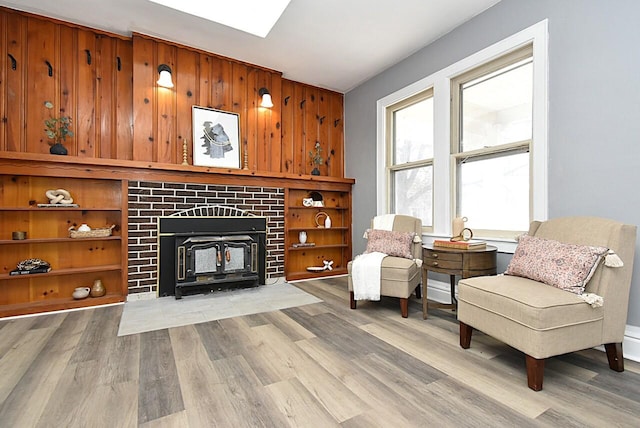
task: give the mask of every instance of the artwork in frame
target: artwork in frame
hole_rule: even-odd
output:
[[[239,114],[198,106],[192,106],[193,132],[193,164],[197,166],[207,166],[225,168],[240,168],[240,147]]]

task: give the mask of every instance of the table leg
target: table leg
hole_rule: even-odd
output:
[[[451,304],[456,306],[457,308],[457,301],[455,297],[455,283],[456,283],[455,279],[455,275],[450,275],[450,288]]]
[[[422,271],[422,303],[423,319],[427,319],[427,305],[428,307],[427,298],[427,283],[428,273],[427,269],[423,268]]]

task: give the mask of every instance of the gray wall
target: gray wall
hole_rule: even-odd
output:
[[[345,94],[345,120],[346,174],[356,179],[353,196],[354,255],[361,253],[365,247],[362,232],[376,213],[375,188],[376,101],[381,98],[528,27],[546,18],[549,26],[549,218],[570,215],[589,215],[605,217],[640,226],[639,170],[640,102],[640,31],[637,20],[640,15],[640,0],[503,0],[498,4],[401,62]],[[640,327],[640,249],[637,248],[628,319],[628,324]],[[505,254],[500,256],[499,268],[504,268],[510,257]]]

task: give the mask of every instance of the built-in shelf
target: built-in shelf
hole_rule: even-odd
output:
[[[324,276],[345,274],[347,270],[347,264],[351,257],[351,195],[350,186],[343,190],[325,189],[286,189],[285,194],[285,272],[287,280],[305,279]],[[321,194],[325,207],[309,207],[303,206],[303,199],[309,198],[311,192]],[[332,226],[328,228],[320,226],[316,223],[316,216],[321,212],[327,213],[331,220]],[[319,271],[307,271],[306,267],[322,267],[325,261],[333,261],[333,270]],[[299,234],[304,231],[307,236],[307,242],[314,243],[314,246],[292,246],[300,242]]]
[[[18,315],[104,304],[124,301],[127,294],[127,181],[122,179],[81,178],[39,175],[40,171],[29,174],[22,174],[3,169],[0,179],[0,220],[2,227],[0,234],[0,316]],[[22,261],[31,258],[41,259],[49,263],[52,269],[46,273],[11,275],[11,271]],[[47,191],[51,189],[64,189],[70,193],[78,207],[38,207],[37,204],[48,204]],[[90,287],[96,279],[100,279],[107,288],[107,295],[100,298],[74,300],[72,294],[76,287]],[[69,232],[70,227],[78,228],[82,223],[94,228],[115,226],[114,235],[94,237],[71,238]],[[11,239],[13,231],[25,231],[27,238],[22,240]],[[46,173],[59,173],[45,168]]]

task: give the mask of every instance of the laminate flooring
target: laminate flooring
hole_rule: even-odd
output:
[[[640,364],[626,360],[623,374],[609,370],[604,353],[591,349],[547,360],[543,391],[537,393],[527,388],[524,355],[476,331],[469,350],[458,347],[458,325],[453,311],[433,309],[427,321],[422,319],[420,301],[411,300],[408,319],[401,318],[398,301],[387,297],[380,302],[359,302],[357,311],[349,309],[346,277],[337,277],[294,284],[323,301],[298,307],[122,336],[117,335],[123,305],[0,321],[0,427],[236,427],[521,427],[534,426],[565,427],[638,426],[640,419]]]

